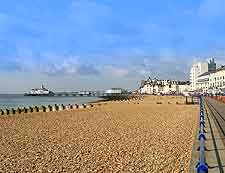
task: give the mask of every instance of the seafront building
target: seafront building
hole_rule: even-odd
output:
[[[205,73],[206,72],[208,72],[208,63],[204,62],[202,63],[201,62],[194,64],[191,68],[190,75],[191,89],[192,91],[196,90],[197,85],[197,81],[198,77],[199,76]]]
[[[224,92],[225,90],[225,66],[221,66],[220,68],[216,68],[216,64],[214,60],[215,59],[211,59],[208,64],[208,66],[207,68],[205,67],[205,63],[197,63],[200,64],[204,64],[204,69],[198,73],[197,77],[194,78],[193,71],[194,68],[196,68],[195,70],[197,71],[196,69],[197,65],[195,64],[193,65],[190,73],[191,87],[192,91],[195,91],[205,93],[214,93]],[[208,70],[206,72],[205,69],[207,69],[208,67]],[[204,72],[204,73],[201,72],[205,71]]]
[[[210,72],[206,72],[198,76],[196,86],[194,89],[195,90],[201,90],[203,92],[207,92],[210,87],[209,80],[210,76]]]
[[[225,66],[223,66],[211,72],[207,72],[199,76],[198,79],[196,90],[200,92],[209,93],[213,93],[224,92],[225,90]]]
[[[152,79],[150,77],[146,80],[142,80],[141,82],[141,86],[139,90],[140,93],[143,94],[157,95],[160,94],[184,94],[184,92],[188,92],[190,89],[189,81],[185,81],[169,80],[160,80],[156,78]]]
[[[206,79],[207,81],[207,78],[205,78],[205,74],[206,76],[208,75],[212,72],[216,71],[216,64],[214,58],[213,58],[208,62],[199,62],[195,64],[193,64],[190,71],[190,75],[191,89],[192,91],[196,91],[199,87],[199,86],[206,87],[205,85],[208,85],[205,82]]]
[[[210,93],[214,94],[219,93],[224,93],[225,91],[225,66],[221,66],[220,68],[217,68],[214,58],[213,58],[206,62],[199,62],[195,64],[191,67],[190,74],[190,82],[188,81],[165,80],[160,80],[156,78],[152,79],[150,77],[146,80],[141,81],[141,86],[139,90],[140,94],[184,94],[190,92]]]

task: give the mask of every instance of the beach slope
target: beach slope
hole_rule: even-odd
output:
[[[185,98],[179,97],[167,97],[152,96],[145,97],[143,101],[115,102],[108,102],[107,105],[98,106],[97,104],[92,108],[77,110],[56,112],[27,114],[8,116],[0,116],[0,172],[100,172],[149,172],[153,173],[164,172],[188,172],[189,165],[193,143],[196,132],[198,120],[198,106],[194,105],[183,105]]]

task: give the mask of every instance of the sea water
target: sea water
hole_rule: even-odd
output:
[[[38,106],[45,105],[43,106],[58,104],[62,104],[66,105],[71,104],[83,104],[100,100],[99,98],[95,97],[84,97],[86,96],[80,97],[65,97],[61,96],[55,97],[48,97],[30,96],[26,96],[18,94],[0,94],[0,109],[13,108],[21,107]]]

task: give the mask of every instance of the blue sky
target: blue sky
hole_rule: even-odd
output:
[[[139,81],[149,76],[162,78],[179,79],[188,79],[189,66],[195,61],[214,56],[219,64],[225,63],[225,0],[159,0],[155,1],[151,0],[125,0],[121,1],[115,0],[45,0],[10,0],[6,1],[2,0],[0,8],[0,75],[1,81],[0,92],[23,92],[31,87],[45,83],[51,88],[58,90],[101,89],[112,87],[123,87],[132,89],[138,86]]]

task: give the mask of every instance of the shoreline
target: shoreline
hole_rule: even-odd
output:
[[[14,95],[10,95],[9,97],[0,97],[0,109],[4,110],[7,109],[14,109],[27,107],[32,107],[39,106],[37,107],[46,106],[54,106],[55,104],[59,105],[64,104],[62,105],[77,104],[88,104],[93,101],[99,100],[99,98],[95,97],[27,97],[20,95],[16,95],[14,98]]]
[[[11,107],[7,108],[0,108],[0,115],[4,115],[15,114],[24,112],[26,113],[30,112],[30,113],[34,112],[34,109],[37,112],[41,111],[46,112],[57,111],[67,109],[75,109],[82,106],[85,107],[90,105],[91,107],[93,103],[94,104],[98,104],[105,103],[113,101],[122,101],[137,100],[141,100],[143,97],[139,95],[127,95],[125,96],[108,96],[104,98],[97,97],[93,97],[96,99],[93,101],[88,101],[78,104],[71,103],[67,104],[60,103],[56,104],[46,104],[40,105],[40,104],[28,106]],[[63,108],[58,108],[58,107],[62,107]],[[50,98],[54,98],[56,97],[52,97]],[[42,96],[41,98],[43,98]],[[67,108],[68,107],[70,108]]]

